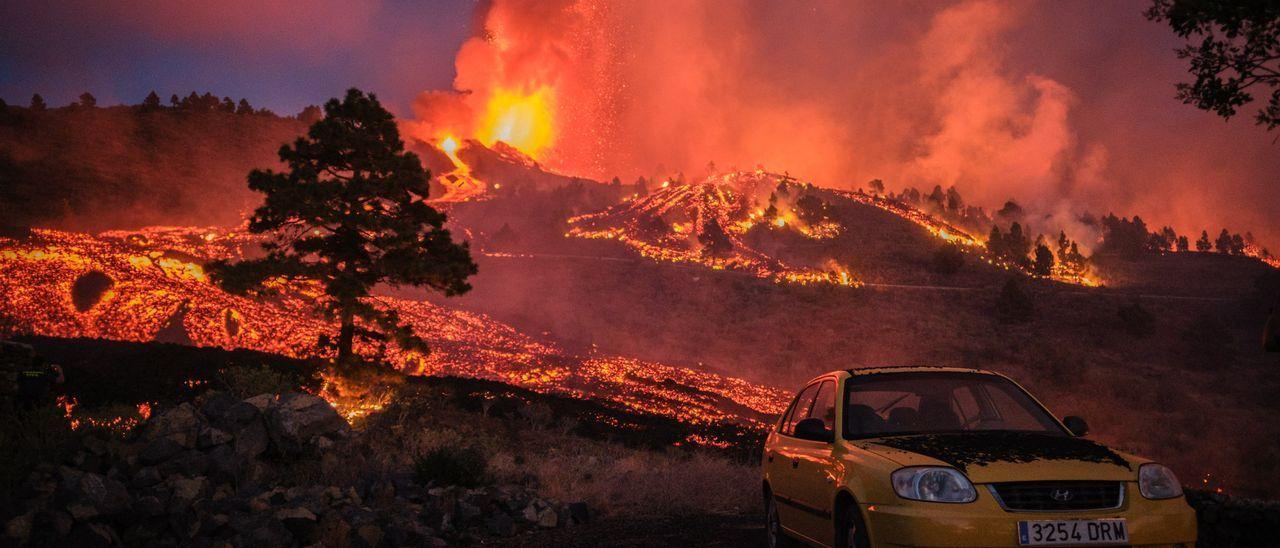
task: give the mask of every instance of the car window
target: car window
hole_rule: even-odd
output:
[[[814,403],[808,415],[808,418],[817,418],[822,420],[828,429],[833,429],[835,425],[835,382],[827,380],[821,383],[815,396]]]
[[[1011,430],[1066,435],[1058,423],[1038,404],[1016,385],[1004,378],[987,374],[948,372],[876,374],[846,382],[845,415],[845,436],[852,439],[878,436],[986,430]]]
[[[953,394],[955,409],[963,424],[969,424],[978,419],[982,411],[982,407],[978,403],[974,395],[972,387],[964,387],[955,390]]]
[[[795,423],[802,419],[807,418],[813,403],[816,390],[818,384],[811,384],[801,391],[793,402],[791,407],[782,421],[780,425],[779,432],[789,436],[793,434]]]
[[[1017,402],[1014,394],[1007,391],[988,389],[982,386],[981,389],[990,399],[994,413],[989,417],[982,417],[976,429],[999,430],[1025,430],[1034,429],[1039,426],[1038,418]]]

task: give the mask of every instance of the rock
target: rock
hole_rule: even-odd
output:
[[[32,519],[31,540],[32,545],[53,544],[52,540],[64,538],[69,533],[74,521],[71,515],[63,511],[52,509],[38,510]]]
[[[167,510],[166,506],[157,496],[147,495],[138,498],[134,504],[134,510],[139,516],[146,517],[157,517],[165,514]]]
[[[235,434],[234,448],[236,454],[248,458],[255,458],[266,450],[269,445],[269,436],[266,428],[260,421],[253,421],[244,427]]]
[[[555,528],[559,523],[559,518],[554,508],[548,507],[541,511],[538,515],[536,522],[539,527],[546,528]]]
[[[101,523],[78,523],[71,530],[65,540],[66,546],[87,547],[105,547],[119,544],[119,539],[114,530],[108,525]]]
[[[131,485],[136,488],[143,488],[152,486],[163,480],[162,476],[156,467],[152,466],[148,466],[138,469],[131,482]]]
[[[350,426],[325,400],[308,394],[290,393],[282,396],[276,404],[268,409],[266,413],[268,433],[276,449],[284,454],[298,454],[306,452],[315,445],[315,441],[321,437],[342,437],[350,433]]]
[[[277,399],[276,395],[264,393],[244,400],[244,402],[253,405],[259,412],[263,412],[274,405]]]
[[[374,547],[378,546],[382,540],[384,534],[382,529],[376,525],[371,523],[357,527],[355,531],[356,537],[362,541],[365,546]]]
[[[149,421],[146,426],[145,437],[152,440],[162,438],[166,438],[188,449],[196,447],[198,430],[200,426],[200,418],[194,406],[189,403],[184,403],[172,409]]]
[[[330,512],[321,519],[318,525],[317,538],[317,542],[326,546],[342,546],[347,544],[351,528],[345,519],[336,512]]]
[[[318,527],[316,515],[306,508],[295,507],[282,509],[275,511],[275,518],[281,522],[300,543],[307,544],[314,543],[317,537]]]
[[[19,544],[23,544],[31,536],[34,514],[34,509],[24,514],[15,517],[11,519],[6,523],[5,532],[6,537],[17,542]]]
[[[157,467],[162,475],[168,475],[179,474],[190,477],[203,475],[208,471],[210,459],[203,453],[197,450],[187,450],[158,465]]]
[[[172,488],[175,501],[188,505],[204,494],[208,484],[206,477],[184,478],[175,476],[168,479],[167,483]]]
[[[139,460],[145,464],[149,464],[154,465],[165,461],[183,451],[184,447],[175,440],[165,437],[161,437],[152,440],[146,444],[138,455]]]
[[[218,428],[205,426],[199,432],[197,442],[200,448],[205,449],[227,443],[233,440],[232,435]]]
[[[78,521],[101,515],[109,516],[118,514],[129,509],[131,501],[128,491],[123,484],[116,480],[92,473],[86,473],[80,477],[76,491],[76,497],[68,506],[68,510]]]

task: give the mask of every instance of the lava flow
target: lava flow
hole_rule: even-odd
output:
[[[753,243],[756,232],[777,237],[798,237],[810,240],[829,240],[848,233],[838,216],[831,214],[832,206],[857,205],[878,208],[921,227],[933,237],[965,248],[979,259],[998,268],[1017,269],[1021,267],[996,260],[987,250],[986,243],[956,226],[901,201],[856,191],[823,188],[797,181],[788,176],[758,170],[753,172],[736,172],[710,177],[701,183],[685,184],[668,181],[652,194],[631,199],[603,211],[571,218],[568,237],[617,240],[647,258],[660,261],[697,264],[718,270],[735,270],[780,283],[827,284],[857,287],[866,283],[835,260],[817,261],[807,265],[793,264],[769,254]],[[1094,275],[1056,266],[1047,278],[1064,283],[1091,286],[1101,285]]]
[[[315,290],[299,284],[264,302],[223,293],[208,281],[200,264],[214,258],[237,258],[252,240],[242,233],[220,229],[168,228],[91,235],[38,229],[19,239],[0,238],[0,298],[6,302],[7,319],[23,332],[58,337],[87,337],[134,341],[162,340],[204,346],[251,349],[297,357],[308,356],[319,336],[333,328],[315,314],[310,302]],[[540,342],[483,315],[448,309],[428,302],[378,296],[376,304],[396,310],[433,348],[427,356],[391,347],[384,349],[386,359],[410,375],[454,375],[500,381],[538,391],[596,399],[641,412],[658,414],[702,425],[724,420],[759,425],[766,415],[779,413],[786,397],[781,391],[736,379],[664,364],[604,355],[578,355],[546,342]],[[371,355],[379,350],[366,343],[358,349]]]
[[[845,268],[833,263],[824,268],[794,266],[772,257],[746,243],[743,237],[755,227],[791,230],[809,239],[825,239],[840,233],[840,224],[820,217],[819,213],[783,203],[773,194],[769,204],[762,203],[762,194],[771,188],[802,187],[783,177],[760,171],[751,173],[732,173],[695,184],[663,183],[663,188],[648,196],[633,199],[600,212],[571,218],[568,236],[593,239],[614,239],[630,247],[645,257],[662,261],[700,264],[718,270],[735,270],[784,283],[826,283],[856,287],[862,283]]]

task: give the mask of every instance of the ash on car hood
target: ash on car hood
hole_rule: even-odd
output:
[[[925,459],[936,460],[959,469],[976,482],[1087,479],[1122,479],[1130,477],[1135,469],[1132,463],[1122,455],[1101,444],[1082,438],[1018,432],[968,432],[964,433],[932,434],[890,437],[868,440],[867,448],[905,465],[926,464]]]

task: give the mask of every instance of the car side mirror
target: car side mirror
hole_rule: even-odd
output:
[[[794,437],[805,440],[831,443],[834,439],[834,435],[833,431],[827,428],[825,423],[822,419],[816,418],[808,418],[800,421],[795,425],[794,433]]]
[[[1084,436],[1088,433],[1089,429],[1087,422],[1082,418],[1078,416],[1068,416],[1063,418],[1063,423],[1073,436],[1080,437]]]

